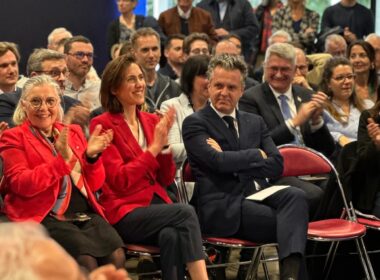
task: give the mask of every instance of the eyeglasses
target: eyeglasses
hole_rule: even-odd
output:
[[[46,99],[42,99],[38,97],[35,97],[30,100],[27,100],[33,109],[36,110],[40,109],[43,103],[45,103],[47,107],[48,108],[50,109],[56,106],[58,102],[58,99],[54,97],[47,97]]]
[[[304,64],[300,65],[297,65],[295,66],[297,71],[297,69],[302,72],[309,70],[308,69],[308,65]]]
[[[291,72],[292,70],[292,68],[288,67],[282,67],[272,66],[270,67],[265,67],[271,72],[276,73],[280,71],[281,73],[285,73],[287,74]]]
[[[198,49],[194,49],[189,52],[195,55],[199,55],[201,54],[205,55],[209,55],[209,50],[206,48],[201,49],[197,48]]]
[[[349,74],[345,75],[340,75],[336,77],[333,77],[331,78],[338,82],[342,82],[346,79],[351,80],[355,79],[356,75],[354,74]]]
[[[67,68],[62,70],[56,69],[55,69],[48,71],[36,71],[37,73],[41,73],[46,74],[52,77],[53,78],[57,78],[61,76],[62,74],[64,77],[68,77],[70,72],[69,72]]]
[[[136,2],[136,0],[118,0],[115,2],[120,3],[121,2],[132,3]]]
[[[72,53],[68,53],[66,54],[71,55],[73,56],[79,60],[82,60],[85,56],[89,59],[87,60],[92,60],[94,58],[94,54],[91,52],[86,52],[88,53],[79,51],[78,52]]]

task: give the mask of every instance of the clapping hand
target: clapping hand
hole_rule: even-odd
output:
[[[175,116],[175,110],[173,107],[169,107],[167,112],[162,115],[160,120],[156,126],[155,128],[154,135],[154,139],[150,146],[148,147],[148,151],[150,151],[156,157],[167,144],[168,142],[168,133],[174,122]]]
[[[1,122],[0,123],[0,137],[4,130],[5,130],[9,127],[8,124],[9,123],[7,123],[3,121]]]
[[[368,122],[367,127],[368,134],[371,139],[378,149],[380,149],[380,131],[379,124],[375,122],[373,118],[368,118]]]
[[[73,153],[68,143],[69,131],[69,127],[67,126],[66,125],[60,133],[59,136],[55,142],[55,147],[58,153],[61,154],[61,155],[66,162],[69,162],[73,154]]]
[[[90,135],[86,151],[86,155],[90,158],[94,158],[99,154],[105,150],[110,144],[113,138],[113,131],[110,129],[107,130],[102,132],[102,127],[99,123],[95,128],[92,134]]]
[[[89,275],[89,279],[92,280],[131,280],[128,276],[127,270],[123,269],[116,269],[116,268],[113,264],[109,264],[97,268],[90,273]]]

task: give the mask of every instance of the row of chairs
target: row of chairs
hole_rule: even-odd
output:
[[[309,223],[308,232],[308,239],[318,242],[332,242],[325,261],[323,272],[323,279],[328,279],[336,254],[339,245],[341,241],[354,240],[365,275],[367,280],[372,280],[376,279],[364,242],[363,238],[366,233],[367,227],[378,229],[380,224],[375,221],[363,218],[357,218],[352,203],[348,200],[341,183],[340,177],[335,167],[330,160],[320,153],[310,148],[293,145],[281,145],[279,150],[284,160],[284,168],[282,176],[299,176],[329,174],[335,178],[344,206],[344,216],[334,219],[325,219]],[[256,244],[249,241],[231,238],[205,237],[205,242],[214,245],[221,245],[227,247],[251,248],[255,250],[253,256],[247,275],[246,279],[253,279],[256,275],[258,266],[262,258],[262,248],[268,244]],[[195,181],[191,168],[187,160],[185,160],[181,168],[181,184],[179,190],[179,195],[180,201],[187,203],[188,199],[186,189],[186,183]],[[265,266],[265,259],[263,263]],[[264,272],[266,270],[264,265]]]

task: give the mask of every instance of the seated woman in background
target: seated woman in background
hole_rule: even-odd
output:
[[[168,139],[168,143],[172,152],[175,161],[178,169],[182,162],[186,157],[186,153],[183,142],[182,135],[182,125],[183,121],[187,116],[204,107],[209,97],[208,90],[208,82],[206,74],[208,65],[210,58],[204,55],[199,55],[188,58],[183,67],[180,82],[183,93],[179,96],[168,100],[162,103],[160,108],[162,112],[167,112],[172,107],[175,109],[176,115],[174,123],[169,132]]]
[[[101,125],[95,128],[87,143],[80,127],[76,125],[65,125],[60,123],[63,113],[60,103],[60,88],[53,79],[45,75],[32,77],[25,83],[20,100],[16,108],[13,119],[18,126],[3,132],[0,143],[0,153],[3,160],[4,182],[1,186],[1,192],[4,197],[4,206],[2,211],[12,221],[18,222],[32,220],[42,224],[46,227],[50,235],[84,267],[90,271],[96,268],[99,264],[112,263],[119,267],[124,267],[125,257],[122,247],[123,243],[115,230],[105,221],[102,208],[98,203],[94,193],[103,185],[105,178],[104,167],[99,156],[106,148],[112,139],[112,131],[101,132]]]
[[[365,109],[372,107],[373,102],[369,100],[363,100],[356,95],[355,88],[355,75],[351,64],[348,59],[341,57],[333,57],[326,63],[323,74],[320,86],[320,90],[326,93],[329,97],[329,101],[326,105],[326,110],[324,116],[325,121],[328,128],[335,141],[342,147],[348,143],[357,139],[357,133],[360,114]]]
[[[273,17],[272,28],[272,34],[279,30],[283,30],[287,32],[291,35],[293,43],[300,44],[308,54],[313,51],[314,43],[318,30],[320,17],[318,13],[307,8],[306,7],[305,0],[288,0],[288,4],[276,11]]]
[[[158,244],[160,248],[160,256],[163,279],[169,280],[184,279],[184,265],[186,265],[192,279],[207,279],[201,235],[197,217],[192,207],[184,204],[173,204],[168,196],[164,187],[169,185],[173,182],[175,173],[175,166],[169,149],[167,149],[168,133],[174,121],[175,110],[171,108],[160,118],[156,115],[140,111],[139,107],[143,104],[146,87],[143,71],[133,58],[123,55],[110,62],[106,67],[103,74],[100,93],[101,103],[106,112],[91,121],[90,130],[94,130],[99,123],[106,129],[113,129],[114,137],[108,149],[103,152],[102,156],[106,172],[106,184],[100,197],[100,201],[105,209],[106,216],[126,242],[133,243]]]
[[[142,27],[150,27],[154,29],[160,36],[161,42],[164,43],[166,38],[162,31],[160,26],[155,18],[151,16],[147,16],[139,15],[134,14],[134,10],[138,4],[138,0],[117,0],[117,5],[120,16],[109,24],[107,31],[107,39],[108,53],[111,54],[111,49],[113,45],[119,43],[123,43],[129,40],[131,34],[136,30]]]
[[[377,72],[375,64],[375,52],[373,48],[369,43],[362,40],[358,40],[350,44],[347,50],[347,56],[351,63],[353,67],[354,72],[356,76],[355,81],[355,91],[358,96],[363,99],[369,99],[376,103],[377,76]]]
[[[379,126],[380,120],[380,87],[377,88],[377,100],[374,106],[369,110],[363,111],[360,117],[358,132],[358,144],[357,142],[358,161],[356,167],[356,172],[359,182],[357,185],[358,189],[355,193],[355,207],[364,212],[371,213],[380,218],[380,172],[379,174],[380,166],[380,130]]]

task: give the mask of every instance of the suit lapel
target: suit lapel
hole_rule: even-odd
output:
[[[284,121],[284,119],[280,108],[274,94],[267,83],[265,83],[261,86],[263,87],[264,99],[266,100],[266,104],[268,104],[273,114],[277,119],[280,123]]]
[[[233,149],[233,150],[237,150],[239,147],[239,145],[231,132],[227,126],[224,122],[219,116],[211,107],[209,104],[204,108],[205,115],[214,128],[218,130],[224,137]]]
[[[119,133],[121,137],[122,137],[124,141],[123,141],[129,149],[132,154],[136,157],[143,152],[142,151],[142,150],[138,143],[134,137],[128,125],[124,119],[122,114],[110,114],[111,120],[114,125],[120,133]]]
[[[292,87],[292,91],[293,97],[297,110],[297,112],[299,108],[303,102],[308,102],[305,100],[303,100],[301,96],[298,92],[295,87]]]

